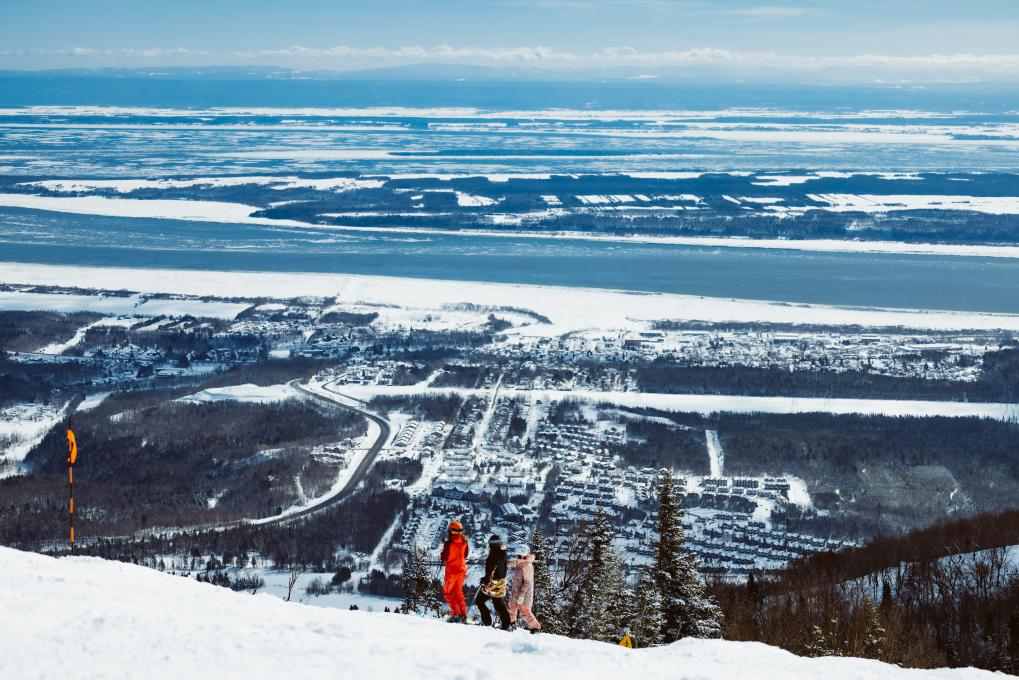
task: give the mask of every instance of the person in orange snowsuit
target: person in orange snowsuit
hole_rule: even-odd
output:
[[[451,611],[450,622],[466,622],[467,616],[467,606],[463,592],[463,588],[467,572],[466,560],[469,553],[469,544],[463,532],[462,523],[454,520],[449,524],[448,535],[441,553],[440,560],[445,566],[443,593]]]

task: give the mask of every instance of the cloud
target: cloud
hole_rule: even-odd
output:
[[[93,48],[76,46],[68,48],[41,50],[13,49],[0,50],[0,56],[18,56],[67,57],[88,59],[105,58],[151,59],[158,59],[180,57],[213,57],[216,53],[212,51],[178,47],[168,48],[159,47],[139,48]]]
[[[862,54],[835,56],[790,55],[772,51],[736,51],[722,48],[706,47],[673,50],[645,51],[626,46],[607,47],[591,51],[574,51],[545,46],[523,46],[485,47],[439,44],[434,46],[412,45],[395,47],[338,45],[325,47],[291,46],[287,47],[221,52],[178,47],[123,48],[112,49],[79,46],[55,50],[0,50],[4,61],[47,58],[65,65],[84,65],[153,66],[227,64],[241,65],[268,64],[291,68],[346,69],[424,63],[448,63],[499,66],[528,66],[549,69],[570,69],[632,67],[644,74],[655,68],[679,68],[724,70],[736,74],[852,72],[871,78],[905,74],[928,76],[951,72],[953,76],[976,77],[992,76],[1013,80],[1019,79],[1019,53],[954,53],[915,55]]]
[[[627,46],[611,47],[585,52],[562,50],[546,46],[489,47],[453,46],[442,44],[434,46],[408,46],[396,48],[338,46],[323,48],[296,46],[278,49],[233,52],[230,56],[239,59],[258,59],[291,58],[321,60],[338,59],[410,62],[431,61],[494,64],[537,64],[553,66],[725,66],[767,68],[790,70],[814,70],[843,67],[860,68],[973,68],[1005,71],[1019,69],[1019,53],[987,54],[962,53],[919,55],[894,55],[866,54],[842,56],[812,56],[790,55],[767,51],[745,52],[709,47],[661,51],[643,51]]]

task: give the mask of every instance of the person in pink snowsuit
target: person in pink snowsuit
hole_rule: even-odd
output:
[[[542,627],[532,611],[534,594],[534,555],[530,553],[528,546],[521,545],[515,549],[516,559],[510,561],[509,565],[514,569],[512,577],[512,587],[509,608],[510,619],[511,625],[515,625],[519,614],[530,631],[535,633]]]

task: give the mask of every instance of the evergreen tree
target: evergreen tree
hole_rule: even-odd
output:
[[[429,597],[429,592],[431,581],[428,570],[426,554],[419,547],[413,546],[404,565],[402,584],[403,598],[402,608],[405,613],[416,613],[430,606]]]
[[[881,621],[878,608],[870,598],[864,598],[862,604],[866,627],[861,647],[861,655],[866,658],[881,659],[886,640],[886,631]]]
[[[631,632],[638,647],[650,647],[662,644],[662,630],[664,622],[662,599],[655,580],[653,570],[647,567],[640,567],[634,589],[633,608],[633,615],[631,625]]]
[[[890,608],[894,603],[891,586],[890,582],[886,579],[883,579],[882,585],[881,608],[886,609]]]
[[[662,630],[663,642],[669,643],[685,637],[713,638],[721,635],[721,610],[706,593],[704,584],[700,579],[694,557],[685,547],[685,538],[681,523],[682,512],[674,487],[670,470],[664,469],[660,471],[658,489],[659,505],[655,567],[655,578],[662,600],[664,622]]]
[[[404,564],[402,576],[402,592],[403,598],[402,605],[403,611],[409,613],[417,610],[419,606],[418,593],[416,585],[416,575],[418,571],[418,552],[415,546],[410,552]]]
[[[753,636],[751,639],[758,639],[761,633],[761,624],[764,607],[764,598],[762,594],[760,586],[757,581],[755,574],[752,571],[748,576],[745,591],[745,601],[747,609],[748,618],[746,622],[749,626]]]
[[[426,612],[430,610],[435,612],[436,616],[441,616],[443,610],[446,606],[442,588],[442,582],[437,579],[431,578],[427,570],[427,565],[425,565],[424,576],[426,585],[424,594],[422,604]]]
[[[533,612],[542,626],[542,632],[554,634],[565,634],[567,629],[563,619],[557,592],[553,585],[549,562],[551,551],[547,541],[539,529],[535,528],[531,538],[531,550],[535,557],[534,566],[534,597]]]
[[[832,617],[824,628],[817,626],[812,626],[803,650],[805,656],[813,657],[832,656],[841,656],[837,632],[838,620]]]
[[[630,625],[633,615],[632,606],[633,594],[627,587],[624,570],[621,558],[611,546],[610,542],[604,558],[603,566],[597,581],[596,591],[598,595],[593,612],[591,638],[600,641],[614,643],[620,639],[622,627]],[[613,539],[616,534],[611,529]]]
[[[585,533],[585,553],[589,556],[578,586],[572,595],[567,617],[568,634],[572,637],[586,639],[611,640],[616,632],[613,619],[617,609],[617,592],[623,589],[623,581],[619,561],[612,548],[615,532],[607,516],[599,509],[593,521]]]

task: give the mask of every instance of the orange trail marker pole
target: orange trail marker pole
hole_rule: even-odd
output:
[[[67,460],[68,464],[69,517],[69,533],[71,554],[75,555],[74,503],[73,494],[73,466],[76,461],[77,455],[77,448],[75,435],[68,424],[67,432],[68,454]]]

